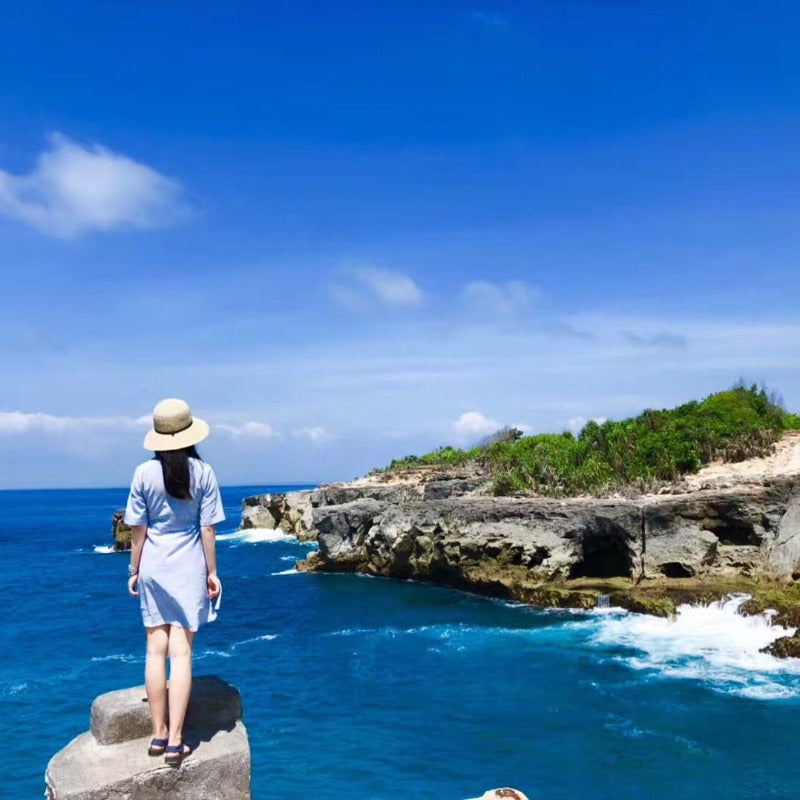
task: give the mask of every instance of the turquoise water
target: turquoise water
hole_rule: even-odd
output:
[[[216,673],[240,688],[252,749],[254,798],[454,798],[474,797],[495,786],[515,785],[537,800],[617,800],[795,798],[800,796],[796,736],[800,697],[800,675],[794,665],[758,654],[758,647],[778,634],[763,620],[735,616],[736,601],[709,609],[686,609],[672,622],[616,612],[540,612],[430,586],[344,575],[283,574],[309,547],[281,537],[236,534],[241,497],[271,487],[235,487],[222,490],[229,522],[222,526],[218,560],[225,591],[221,620],[201,630],[196,643],[195,674]],[[126,490],[0,491],[4,658],[0,662],[0,686],[4,723],[1,793],[10,798],[41,798],[45,765],[50,756],[88,727],[89,704],[98,693],[142,682],[143,640],[137,603],[125,593],[127,556],[101,552],[108,543],[111,513],[125,502]]]

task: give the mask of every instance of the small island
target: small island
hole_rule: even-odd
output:
[[[800,417],[785,410],[779,398],[756,386],[740,385],[670,410],[650,410],[624,421],[589,422],[577,436],[569,433],[526,436],[509,427],[468,451],[446,446],[426,455],[405,457],[350,483],[326,485],[309,491],[244,499],[242,527],[279,527],[318,542],[320,548],[297,566],[300,570],[351,572],[431,582],[544,607],[590,608],[607,603],[638,612],[670,616],[681,602],[710,602],[736,592],[751,596],[740,611],[751,614],[776,609],[775,622],[794,628],[800,621]],[[771,652],[783,656],[800,654],[800,637],[784,637],[771,645]]]

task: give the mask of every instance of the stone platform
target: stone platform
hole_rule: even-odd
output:
[[[238,690],[213,675],[194,678],[183,738],[195,749],[178,768],[166,766],[162,757],[151,757],[146,754],[151,734],[149,713],[143,686],[107,693],[96,698],[91,708],[91,730],[77,737],[51,759],[46,772],[46,800],[148,800],[166,797],[176,800],[250,800],[250,754],[247,733],[241,719],[241,702]]]

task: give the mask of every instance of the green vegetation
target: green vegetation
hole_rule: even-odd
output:
[[[577,437],[570,433],[523,436],[516,428],[505,429],[472,449],[464,450],[447,446],[421,456],[409,456],[392,462],[386,471],[394,471],[421,466],[460,466],[475,464],[491,472],[495,494],[505,495],[528,490],[554,496],[599,493],[626,486],[647,490],[664,481],[673,481],[715,459],[733,462],[768,454],[774,442],[787,430],[800,428],[800,416],[785,411],[779,398],[758,387],[739,384],[729,390],[713,394],[701,401],[693,401],[669,410],[647,410],[637,417],[620,421],[588,422]]]

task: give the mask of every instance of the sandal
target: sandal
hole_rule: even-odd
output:
[[[180,765],[183,759],[192,753],[192,747],[183,742],[178,745],[167,745],[165,749],[165,763],[170,766],[176,767]]]
[[[168,739],[153,738],[148,748],[148,756],[159,756],[164,755],[168,743]]]

